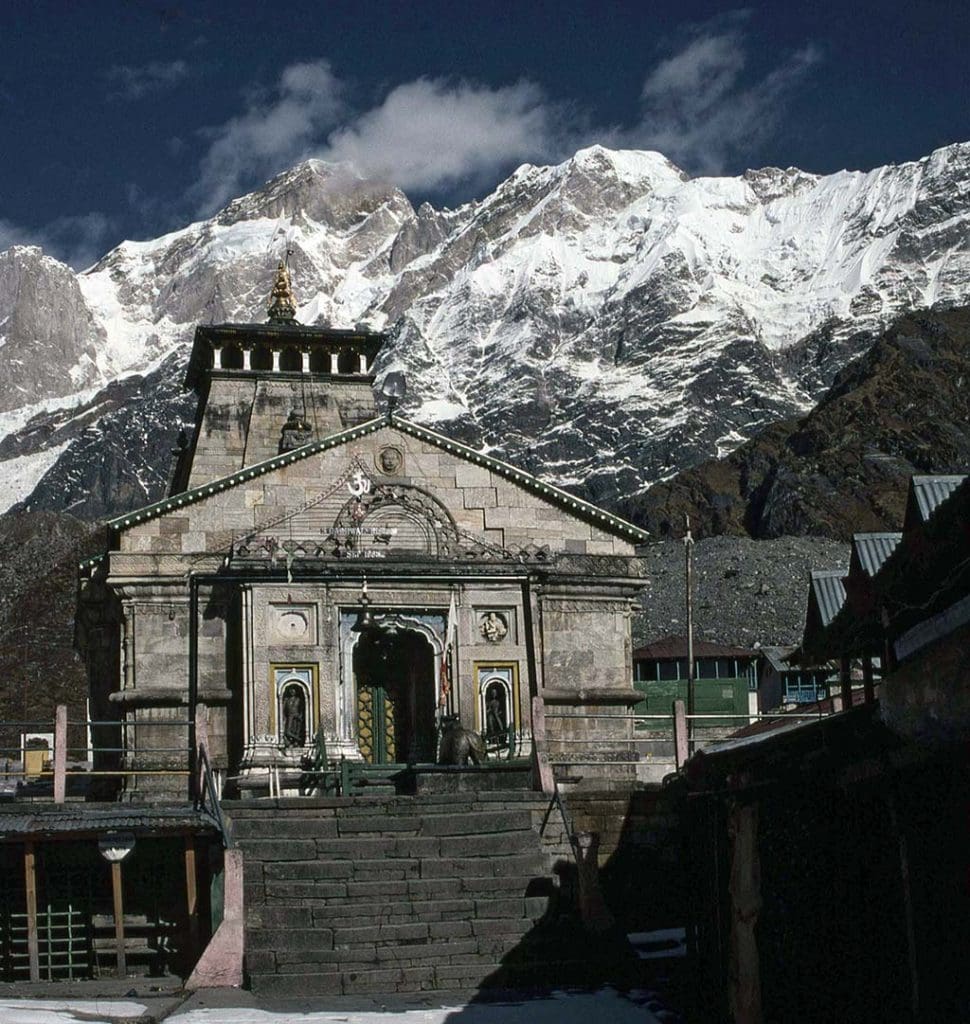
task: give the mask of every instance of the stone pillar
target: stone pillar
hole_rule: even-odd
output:
[[[242,351],[243,359],[243,370],[251,370],[251,347],[243,347]]]
[[[135,618],[134,607],[130,600],[123,603],[123,614],[122,627],[123,637],[122,641],[123,647],[122,651],[123,681],[122,689],[127,691],[133,689],[135,684],[134,677],[134,622]]]
[[[303,349],[301,354],[302,356],[302,373],[310,373],[310,353],[308,349]]]
[[[218,370],[223,368],[222,353],[222,346],[212,345],[213,357],[213,368]]]
[[[332,351],[329,353],[330,373],[335,374],[339,372],[339,355],[336,351]]]
[[[365,353],[359,353],[358,358],[359,371],[362,375],[368,373],[367,357]]]
[[[253,660],[253,595],[251,586],[242,586],[241,591],[242,678],[243,718],[243,749],[248,752],[253,744],[256,734],[254,681]]]
[[[272,368],[273,372],[280,372],[280,362],[281,350],[278,348],[272,348]]]

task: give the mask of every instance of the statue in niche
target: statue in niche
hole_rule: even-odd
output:
[[[282,428],[279,452],[289,451],[309,443],[312,439],[312,430],[308,422],[293,409]]]
[[[499,642],[507,636],[508,632],[508,626],[503,616],[492,610],[484,616],[480,625],[480,633],[488,642],[495,643]]]
[[[486,720],[484,738],[489,741],[506,740],[508,733],[508,719],[506,705],[506,694],[503,686],[498,683],[492,683],[486,689],[485,696]]]
[[[282,703],[282,735],[284,747],[301,747],[305,745],[306,731],[306,711],[304,694],[301,687],[294,685],[289,685],[284,691]]]

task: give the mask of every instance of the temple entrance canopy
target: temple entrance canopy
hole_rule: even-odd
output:
[[[434,762],[436,750],[436,694],[433,651],[427,639],[418,632],[374,629],[361,636],[355,647],[353,661],[356,696],[358,746],[364,760],[371,764]]]

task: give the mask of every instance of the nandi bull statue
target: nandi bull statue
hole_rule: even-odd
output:
[[[462,726],[458,715],[446,715],[441,718],[441,731],[437,764],[444,765],[467,766],[470,760],[476,767],[486,759],[486,750],[484,741],[480,734]]]

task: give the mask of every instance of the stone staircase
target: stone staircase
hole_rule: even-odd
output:
[[[308,994],[466,990],[479,987],[526,988],[581,981],[591,964],[574,920],[560,906],[555,864],[562,852],[562,830],[554,820],[545,846],[537,829],[548,807],[547,799],[536,793],[511,791],[239,801],[223,805],[244,856],[246,901],[246,971],[253,991],[278,997]]]

